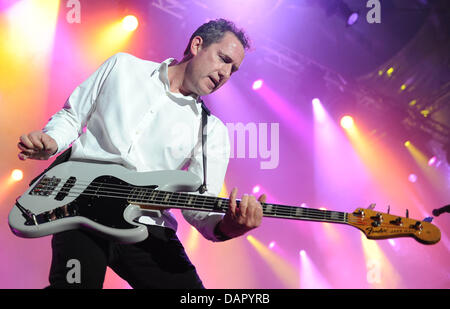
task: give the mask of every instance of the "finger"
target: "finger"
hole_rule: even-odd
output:
[[[27,159],[29,157],[23,153],[19,153],[18,156],[19,159],[23,161]]]
[[[250,219],[249,225],[252,229],[253,228],[259,225],[259,220],[260,222],[261,215],[260,215],[262,211],[261,205],[256,199],[253,195],[250,200],[249,207],[248,205],[247,215]]]
[[[258,199],[259,202],[261,203],[265,203],[266,202],[266,198],[267,198],[266,194],[262,194]]]
[[[241,199],[240,204],[239,202],[238,214],[240,217],[245,218],[247,214],[246,215],[248,204],[249,196],[248,194],[244,194]]]
[[[32,142],[30,140],[27,135],[22,135],[20,138],[21,143],[26,147],[30,149],[34,148],[34,146]]]
[[[56,151],[58,149],[55,149],[56,143],[53,138],[45,134],[43,134],[41,140],[44,146],[44,149],[52,151]]]
[[[20,150],[23,151],[33,151],[33,149],[28,148],[24,143],[20,142],[17,145]]]
[[[238,192],[237,188],[233,188],[230,195],[230,201],[229,210],[234,216],[236,213],[237,204],[236,202],[237,190]]]
[[[255,215],[256,225],[254,226],[258,226],[262,223],[263,213],[262,205],[259,202],[258,205],[255,210]]]
[[[30,133],[29,138],[34,145],[34,148],[38,148],[39,150],[43,150],[44,148],[44,146],[41,140],[42,136],[40,135],[35,134],[31,134]]]

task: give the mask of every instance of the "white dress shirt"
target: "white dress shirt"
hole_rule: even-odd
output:
[[[70,160],[105,161],[120,164],[129,169],[139,172],[163,170],[179,170],[189,164],[188,170],[203,179],[203,169],[201,145],[201,105],[195,96],[185,96],[180,93],[171,93],[168,77],[168,66],[174,59],[170,58],[161,63],[157,63],[140,59],[125,53],[118,53],[107,60],[85,81],[75,89],[66,102],[63,109],[53,115],[43,130],[55,140],[58,146],[58,153],[68,148],[73,141]],[[230,153],[230,147],[227,127],[219,119],[211,115],[208,119],[207,141],[206,148],[208,156],[207,163],[207,195],[218,196],[222,188]],[[183,217],[198,230],[207,240],[218,241],[213,232],[215,226],[222,218],[224,214],[202,212],[189,210],[182,210]],[[148,224],[162,226],[177,230],[177,222],[170,210],[164,210],[161,217],[141,217],[140,222]]]

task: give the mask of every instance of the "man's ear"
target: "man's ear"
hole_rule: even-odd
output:
[[[192,39],[190,47],[190,51],[191,55],[195,56],[201,49],[203,44],[203,40],[202,37],[198,36],[196,36]]]

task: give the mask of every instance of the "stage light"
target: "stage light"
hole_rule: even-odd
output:
[[[300,256],[305,257],[306,257],[306,251],[304,250],[302,250],[299,252]]]
[[[252,192],[255,194],[259,192],[260,190],[260,186],[256,185],[258,186],[254,186]]]
[[[14,181],[19,181],[23,179],[23,174],[22,170],[18,169],[14,169],[11,174],[11,179]]]
[[[404,84],[402,84],[400,88],[402,91],[406,89],[407,86]]]
[[[138,20],[135,16],[131,15],[127,15],[129,16],[124,17],[122,21],[122,27],[127,31],[134,31],[138,26]]]
[[[435,164],[437,160],[436,156],[434,156],[430,158],[428,162],[429,167],[430,166],[433,166]]]
[[[351,26],[352,25],[356,23],[359,17],[359,14],[356,12],[352,12],[354,13],[351,13],[347,20],[347,25]]]
[[[354,125],[354,121],[352,117],[347,115],[343,117],[342,116],[340,123],[343,128],[349,130],[347,129],[351,129]]]
[[[261,88],[263,84],[263,80],[260,79],[255,81],[254,82],[252,86],[252,89],[255,90],[257,90]]]
[[[312,101],[314,114],[317,121],[322,122],[324,122],[326,117],[326,113],[324,108],[321,103],[321,102],[318,98],[314,98]]]
[[[407,141],[404,143],[405,147],[409,147],[411,144],[411,142],[409,141]]]
[[[418,177],[416,177],[418,176],[414,174],[410,174],[408,178],[408,179],[411,183],[415,183],[416,182]]]
[[[387,70],[387,74],[390,78],[393,72],[394,72],[394,68],[392,67],[391,67]]]
[[[269,249],[273,249],[275,245],[275,241],[271,241],[273,242],[270,242],[269,247],[268,245]]]

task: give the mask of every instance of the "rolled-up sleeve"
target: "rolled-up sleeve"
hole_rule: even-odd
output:
[[[209,121],[208,126],[212,126],[208,132],[208,136],[206,145],[207,157],[207,186],[208,190],[205,195],[217,197],[220,193],[223,186],[230,155],[230,145],[227,127],[217,118],[212,115]],[[182,210],[183,217],[193,226],[207,239],[216,242],[221,241],[214,234],[214,228],[223,217],[224,213],[205,212],[190,210]],[[203,175],[202,151],[198,151],[191,162],[188,170],[198,175]]]
[[[82,131],[95,107],[95,103],[104,82],[116,64],[120,54],[116,54],[108,59],[91,75],[81,84],[75,89],[66,101],[63,108],[51,117],[42,131],[54,139],[58,145],[58,149],[55,155],[68,148],[71,143],[78,138]]]

